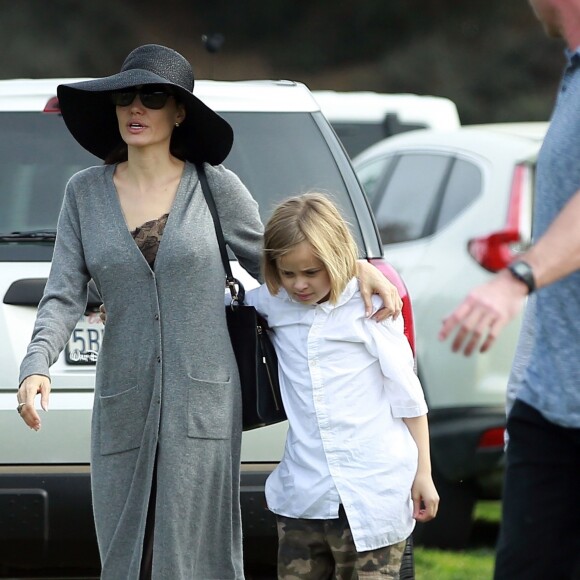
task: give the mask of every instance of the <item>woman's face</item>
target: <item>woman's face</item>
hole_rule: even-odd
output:
[[[285,254],[277,259],[277,266],[282,285],[291,298],[304,304],[311,305],[327,300],[331,290],[331,281],[326,267],[316,256],[310,243],[305,241],[298,244]]]
[[[154,95],[145,87],[129,88],[118,95],[116,110],[120,134],[129,147],[134,147],[138,148],[163,145],[169,150],[169,144],[172,133],[177,123],[181,123],[185,118],[185,111],[183,105],[179,104],[171,94],[165,98],[165,103],[159,108],[151,108],[151,106],[158,107],[163,100],[162,90],[156,90]],[[135,98],[130,99],[133,93]],[[145,95],[140,94],[141,90]]]

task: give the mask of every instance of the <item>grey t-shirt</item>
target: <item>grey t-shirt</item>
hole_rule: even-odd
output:
[[[536,292],[524,319],[522,333],[516,352],[514,367],[508,388],[510,399],[516,391],[517,398],[538,410],[548,420],[565,427],[580,428],[580,270]],[[537,164],[533,232],[534,240],[540,238],[573,195],[580,189],[580,47],[573,52],[567,52],[568,62],[562,79],[549,129],[542,146]]]

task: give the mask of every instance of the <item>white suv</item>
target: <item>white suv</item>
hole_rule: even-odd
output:
[[[529,244],[531,235],[531,216],[536,157],[547,127],[547,123],[522,123],[464,127],[450,131],[420,130],[386,139],[355,158],[353,163],[373,209],[384,245],[385,256],[403,276],[412,298],[416,326],[418,370],[428,402],[434,477],[441,499],[438,516],[433,522],[417,528],[415,538],[428,545],[451,548],[462,548],[469,538],[474,503],[479,498],[499,498],[501,494],[506,388],[520,325],[519,318],[505,329],[490,352],[466,357],[451,352],[450,341],[442,343],[437,337],[443,318],[453,310],[474,286],[484,282]]]
[[[456,104],[448,98],[437,96],[410,94],[389,94],[366,91],[343,92],[328,90],[319,90],[312,92],[323,112],[333,127],[351,158],[383,139],[400,133],[423,128],[429,128],[441,130],[456,129],[461,125]]]
[[[27,429],[15,410],[18,370],[32,332],[36,311],[50,268],[56,224],[66,182],[72,174],[83,167],[102,163],[85,151],[71,138],[59,114],[56,85],[80,79],[0,81],[0,576],[19,567],[48,567],[98,564],[90,498],[89,442],[95,365],[102,331],[95,309],[100,303],[97,294],[91,294],[86,312],[73,333],[69,345],[52,368],[52,390],[49,413],[44,417],[40,434]],[[196,94],[234,126],[235,144],[225,164],[238,174],[260,204],[263,221],[279,199],[309,190],[331,191],[347,218],[358,242],[361,256],[368,259],[396,284],[403,295],[407,337],[414,346],[413,319],[406,291],[395,271],[382,260],[382,249],[373,216],[349,160],[308,89],[299,83],[280,81],[222,82],[196,81]],[[264,481],[281,457],[287,427],[285,423],[244,433],[242,453],[242,508],[246,559],[274,559],[276,537],[275,518],[266,509],[263,491]],[[248,288],[257,284],[233,262],[234,272]]]

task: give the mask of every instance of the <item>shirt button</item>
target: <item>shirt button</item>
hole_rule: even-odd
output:
[[[159,355],[157,358],[157,362],[160,363],[161,362],[161,358]]]
[[[159,314],[155,314],[155,320],[159,320]]]

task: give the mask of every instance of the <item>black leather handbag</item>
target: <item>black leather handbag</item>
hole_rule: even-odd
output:
[[[278,362],[275,350],[268,335],[270,331],[265,320],[259,314],[254,307],[244,303],[245,292],[243,286],[232,274],[220,221],[203,166],[196,163],[197,171],[205,198],[213,218],[223,264],[226,275],[226,285],[230,292],[231,304],[225,307],[228,330],[237,362],[241,383],[243,414],[243,430],[249,430],[283,421],[287,418],[283,407],[278,376]]]

